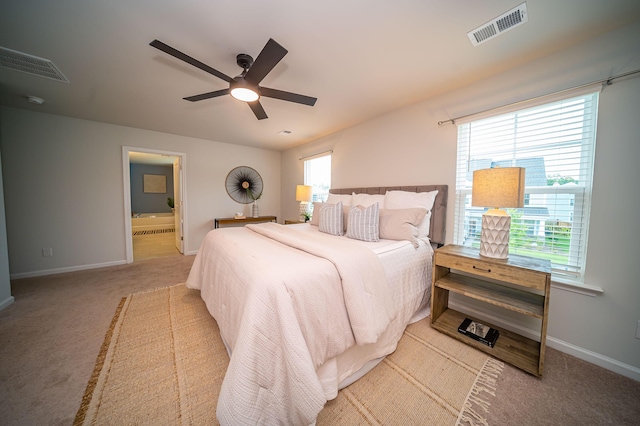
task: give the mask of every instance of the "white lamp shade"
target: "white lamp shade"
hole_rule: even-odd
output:
[[[296,201],[303,201],[308,202],[312,200],[312,186],[308,185],[297,185],[296,190]]]
[[[472,201],[472,206],[487,207],[523,208],[524,204],[525,178],[525,169],[520,167],[496,167],[496,168],[477,170],[473,172]]]

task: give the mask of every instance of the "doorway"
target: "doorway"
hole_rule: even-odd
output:
[[[186,154],[177,152],[165,151],[131,147],[123,147],[123,167],[126,262],[130,263],[145,259],[178,255],[182,255],[187,245],[187,239],[184,231],[186,227],[186,211],[185,174]]]

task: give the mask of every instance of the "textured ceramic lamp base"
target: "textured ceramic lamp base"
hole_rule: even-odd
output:
[[[307,209],[308,205],[306,202],[300,202],[299,215],[299,221],[301,222],[305,222],[305,214],[307,213]]]
[[[480,255],[493,258],[505,259],[508,257],[509,245],[509,234],[511,217],[507,215],[490,215],[484,214],[482,217],[482,227],[480,245]]]

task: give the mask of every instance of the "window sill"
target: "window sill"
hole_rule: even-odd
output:
[[[554,278],[552,275],[552,280],[551,287],[554,288],[576,293],[593,297],[603,294],[604,290],[598,286],[592,286],[577,282],[558,278]]]

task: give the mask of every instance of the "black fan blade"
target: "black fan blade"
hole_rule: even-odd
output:
[[[155,40],[150,43],[150,45],[164,52],[200,69],[217,77],[228,82],[232,81],[232,78],[201,62],[173,48],[158,40]]]
[[[260,92],[261,96],[269,97],[286,101],[298,103],[310,106],[314,106],[314,105],[317,100],[317,98],[307,96],[289,92],[264,87],[260,87]]]
[[[224,89],[216,91],[210,92],[209,92],[197,95],[186,97],[182,99],[187,100],[193,102],[199,101],[212,98],[221,96],[226,95],[230,93],[230,89]]]
[[[268,117],[265,111],[259,101],[256,101],[252,102],[247,102],[253,112],[258,120],[267,119]]]
[[[288,52],[288,51],[274,40],[270,38],[269,40],[254,62],[245,76],[245,80],[256,85],[260,83],[264,78],[280,61]]]

